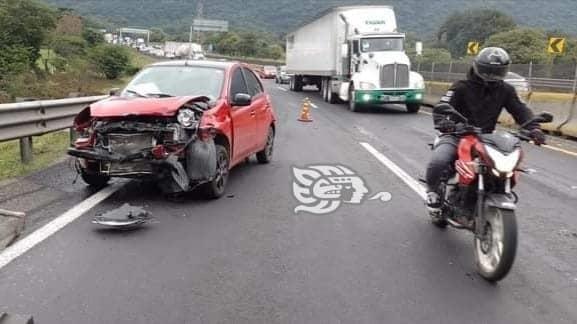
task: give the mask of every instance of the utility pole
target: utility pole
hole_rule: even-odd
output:
[[[198,0],[197,4],[196,13],[196,18],[198,19],[202,19],[204,15],[204,0]],[[197,33],[197,41],[200,45],[201,43],[201,33],[199,30]]]

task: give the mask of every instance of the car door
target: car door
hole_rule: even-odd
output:
[[[234,106],[234,96],[239,93],[250,94],[248,90],[246,82],[240,66],[233,71],[231,79],[229,103],[231,103],[231,114],[233,129],[233,156],[230,157],[233,164],[251,154],[255,147],[254,138],[256,135],[256,113],[252,104],[248,106]]]
[[[270,103],[268,98],[261,84],[256,76],[250,69],[243,67],[243,70],[249,93],[252,97],[252,106],[255,112],[256,116],[255,135],[253,139],[252,138],[255,151],[261,150],[265,145],[269,127],[271,122]]]

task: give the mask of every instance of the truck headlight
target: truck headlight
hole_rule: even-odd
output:
[[[178,113],[177,118],[178,122],[184,127],[191,127],[194,123],[196,120],[195,115],[193,111],[189,109],[180,109]]]
[[[413,81],[412,86],[413,89],[421,89],[425,88],[425,85],[424,80],[420,79]]]
[[[360,89],[363,90],[372,90],[377,88],[376,85],[370,82],[360,82],[359,85]]]

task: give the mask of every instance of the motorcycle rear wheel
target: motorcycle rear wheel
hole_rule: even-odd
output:
[[[475,237],[474,242],[476,269],[478,273],[487,281],[494,282],[501,280],[508,274],[514,262],[517,246],[517,226],[515,212],[511,210],[501,209],[493,207],[487,208],[485,217],[486,223],[483,227],[482,238]]]

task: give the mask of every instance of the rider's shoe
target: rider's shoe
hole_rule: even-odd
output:
[[[441,216],[441,207],[442,207],[440,195],[437,193],[432,191],[427,193],[427,197],[426,202],[427,208],[430,215],[433,219],[439,219]]]

